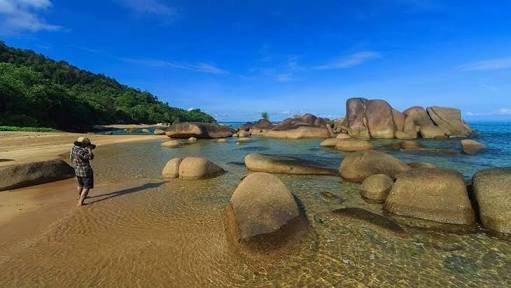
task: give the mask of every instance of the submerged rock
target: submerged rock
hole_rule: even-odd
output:
[[[400,147],[401,149],[410,150],[419,149],[424,148],[416,141],[411,141],[407,140],[400,143]]]
[[[171,148],[176,148],[181,146],[181,143],[177,140],[169,140],[171,141],[167,141],[162,143],[161,144],[162,147]]]
[[[482,170],[475,174],[473,178],[473,186],[475,197],[478,203],[480,216],[483,226],[492,230],[503,233],[511,233],[511,168],[492,168],[490,169]]]
[[[486,146],[474,140],[469,139],[465,139],[461,141],[462,149],[465,154],[473,155],[476,154],[481,151],[486,149]]]
[[[251,138],[246,137],[242,137],[238,139],[237,142],[242,143],[244,143],[251,142]]]
[[[196,141],[198,141],[196,137],[191,137],[187,139],[187,142],[191,144],[196,143],[198,142]]]
[[[388,217],[382,216],[361,208],[352,207],[350,208],[344,208],[338,209],[333,211],[334,214],[341,216],[347,217],[353,219],[361,220],[365,222],[388,231],[400,234],[406,234],[405,230],[396,222]]]
[[[227,143],[227,139],[223,138],[220,138],[215,141],[218,143]]]
[[[401,173],[410,169],[410,168],[407,164],[392,156],[383,152],[377,151],[366,151],[362,152],[358,152],[347,155],[341,163],[339,170],[341,177],[349,181],[356,182],[361,182],[371,175],[380,174],[385,174],[392,178],[395,178],[397,174]]]
[[[363,181],[360,188],[361,196],[372,201],[379,203],[384,203],[394,183],[393,179],[388,176],[384,174],[376,174],[368,177]]]
[[[433,163],[421,162],[411,162],[413,163],[408,163],[409,166],[414,169],[423,168],[436,168],[436,165],[432,164]]]
[[[254,173],[249,175],[238,185],[231,198],[226,211],[227,225],[231,237],[238,241],[249,241],[260,235],[265,235],[275,233],[284,228],[284,226],[292,224],[292,221],[300,216],[300,212],[297,204],[292,194],[280,179],[270,174],[264,173]]]
[[[315,138],[326,138],[330,137],[330,133],[326,127],[305,126],[301,126],[296,128],[285,130],[270,130],[262,134],[262,136],[273,138],[288,139],[292,139]]]
[[[248,170],[259,172],[278,173],[286,174],[309,175],[338,175],[336,170],[318,166],[315,164],[308,161],[292,157],[263,155],[264,154],[248,154],[245,158],[245,164]]]
[[[407,171],[398,175],[395,183],[385,202],[384,209],[392,213],[399,215],[429,220],[443,223],[471,225],[475,223],[475,215],[470,202],[463,177],[460,173],[452,170],[420,168]]]
[[[344,140],[340,140],[336,142],[335,148],[338,150],[346,152],[351,152],[364,151],[373,149],[373,145],[369,141],[356,139],[348,139]]]
[[[191,137],[200,138],[222,138],[229,137],[233,135],[233,131],[228,127],[222,125],[207,123],[187,122],[180,123],[174,124],[167,128],[166,135],[172,138],[187,138]]]
[[[55,160],[50,160],[27,163],[16,164],[8,166],[4,166],[0,167],[0,191],[5,190],[18,188],[55,181],[73,177],[75,176],[73,168],[64,161],[59,159],[53,159]]]

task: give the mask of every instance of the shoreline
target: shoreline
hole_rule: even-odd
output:
[[[67,179],[40,184],[0,192],[0,232],[0,251],[18,251],[29,246],[43,237],[54,226],[76,212],[75,177]],[[104,135],[88,133],[50,132],[33,132],[1,131],[0,136],[0,167],[23,163],[54,159],[63,159],[67,161],[67,154],[74,140],[82,136],[90,138],[98,147],[126,143],[164,140],[169,138],[163,135]],[[125,185],[108,181],[98,185],[90,196],[100,195],[107,191],[115,191],[122,189]],[[9,257],[0,252],[0,263],[6,261]]]
[[[49,132],[48,132],[0,132],[0,167],[16,164],[61,158],[61,155],[68,152],[75,140],[79,137],[86,137],[90,138],[92,142],[98,146],[109,145],[123,143],[145,141],[164,140],[169,138],[164,135],[104,135],[88,133]]]

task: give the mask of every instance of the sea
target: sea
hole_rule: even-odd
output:
[[[461,227],[389,215],[380,204],[367,202],[360,196],[358,184],[347,182],[336,176],[277,175],[299,201],[309,228],[299,243],[278,255],[268,251],[253,251],[231,243],[226,232],[225,210],[235,189],[247,174],[243,159],[249,152],[290,156],[316,162],[327,167],[338,168],[344,156],[342,152],[319,146],[321,140],[280,140],[253,137],[251,142],[239,145],[234,138],[222,144],[210,139],[175,149],[161,148],[160,141],[118,144],[98,147],[93,162],[97,187],[85,203],[89,204],[65,217],[37,241],[12,258],[0,259],[0,287],[315,287],[511,287],[511,236],[498,235],[479,226]],[[439,167],[458,170],[469,182],[475,172],[486,168],[511,166],[511,122],[472,122],[475,140],[487,145],[488,149],[476,155],[461,154],[460,139],[438,140],[417,140],[427,149],[420,151],[404,151],[392,148],[395,141],[374,141],[377,147],[407,162],[429,162]],[[161,170],[169,159],[187,156],[204,156],[227,171],[223,176],[194,182],[176,179],[165,181],[161,178]],[[234,127],[240,123],[230,123]]]

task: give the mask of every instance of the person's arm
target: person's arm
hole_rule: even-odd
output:
[[[90,155],[90,160],[93,160],[94,159],[94,155],[91,148],[87,148],[88,151]]]
[[[81,159],[85,161],[88,160],[92,160],[94,156],[93,156],[92,152],[88,149],[81,149],[81,150],[78,154]]]

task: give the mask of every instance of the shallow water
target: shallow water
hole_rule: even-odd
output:
[[[89,205],[60,222],[38,242],[0,265],[0,287],[67,287],[71,286],[132,287],[410,287],[511,287],[511,238],[491,235],[481,229],[445,232],[431,223],[420,223],[428,228],[416,228],[414,221],[388,216],[384,219],[381,205],[365,203],[358,194],[358,185],[341,181],[340,177],[278,175],[302,203],[312,231],[288,254],[275,256],[241,252],[227,242],[223,219],[224,209],[241,178],[247,173],[242,163],[246,154],[255,152],[294,156],[321,163],[327,167],[338,168],[343,154],[335,150],[319,148],[319,140],[286,141],[254,138],[251,143],[236,145],[233,138],[226,145],[207,140],[177,149],[162,149],[159,142],[123,144],[98,148],[94,162],[97,183],[122,185],[120,189],[98,188],[87,201]],[[478,138],[491,148],[477,157],[459,154],[438,155],[389,151],[406,161],[434,163],[441,167],[456,168],[468,178],[476,171],[494,164],[509,165],[510,146],[502,135],[483,131]],[[201,155],[222,166],[228,173],[218,178],[200,181],[172,180],[164,183],[160,178],[160,170],[171,157]],[[459,150],[458,140],[443,141],[424,141],[424,145]],[[366,209],[362,216],[348,209],[336,214],[333,210],[354,207]],[[393,228],[397,222],[402,231]]]

